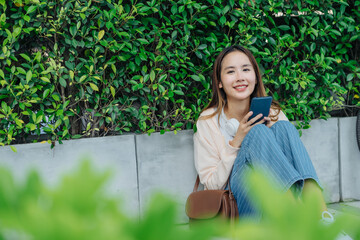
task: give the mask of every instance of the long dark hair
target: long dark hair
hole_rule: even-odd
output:
[[[235,51],[239,51],[245,54],[249,59],[252,65],[255,72],[256,78],[256,84],[253,92],[250,97],[250,102],[253,97],[260,97],[267,96],[258,65],[255,58],[251,52],[247,49],[241,46],[234,45],[226,48],[218,55],[216,59],[213,67],[212,80],[212,99],[208,105],[203,111],[215,107],[216,111],[212,114],[204,117],[205,118],[210,118],[221,112],[223,107],[226,105],[227,99],[226,94],[223,89],[218,86],[221,81],[221,68],[224,57],[230,53]],[[270,115],[270,118],[275,121],[277,120],[277,117],[280,112],[280,107],[279,102],[273,101],[272,105],[272,109],[277,110],[275,115]]]

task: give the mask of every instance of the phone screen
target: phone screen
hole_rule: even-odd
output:
[[[255,117],[259,114],[263,114],[263,116],[262,118],[258,119],[254,124],[262,120],[263,118],[263,117],[267,117],[269,114],[272,101],[272,97],[270,96],[266,97],[255,97],[251,100],[250,111],[254,112],[252,116],[250,116],[249,120]]]

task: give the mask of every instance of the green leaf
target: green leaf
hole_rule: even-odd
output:
[[[175,3],[171,8],[171,12],[173,15],[177,13],[177,6]],[[4,1],[5,1],[6,0],[4,0]]]
[[[58,119],[55,124],[54,128],[56,129],[61,125],[62,121],[61,119]]]
[[[354,77],[355,74],[351,73],[349,74],[348,74],[346,79],[347,81],[351,81]]]
[[[7,108],[7,103],[4,101],[2,101],[1,104],[2,109],[4,112]]]
[[[201,50],[206,48],[208,46],[205,44],[201,44],[198,48],[198,50]]]
[[[29,129],[31,130],[29,131],[34,131],[36,129],[36,125],[32,123],[28,123],[28,125],[27,123],[25,127]]]
[[[98,87],[93,83],[89,83],[91,88],[95,91],[99,91]]]
[[[154,132],[155,132],[155,129],[149,129],[147,132],[149,135]]]
[[[32,72],[33,71],[29,70],[26,75],[26,81],[29,82],[32,78]]]
[[[18,67],[16,68],[18,72],[24,75],[26,75],[26,71],[22,68],[20,67]],[[0,69],[0,71],[1,71],[1,70]]]
[[[62,137],[64,137],[68,134],[68,130],[66,128],[63,132]]]
[[[76,35],[77,31],[77,27],[76,26],[72,26],[69,28],[70,34],[74,37]]]
[[[55,101],[60,101],[60,97],[56,94],[53,94],[52,97]]]
[[[351,37],[349,41],[351,42],[356,40],[360,35],[355,35]]]
[[[317,16],[318,17],[314,17],[311,23],[311,27],[312,26],[316,25],[319,21],[319,17]]]
[[[0,76],[2,79],[6,79],[5,78],[3,70],[0,69]]]
[[[60,76],[59,82],[61,86],[66,87],[67,85],[67,83],[65,79],[61,77]]]
[[[220,19],[220,23],[223,25],[224,25],[226,21],[226,17],[224,16],[223,15]]]
[[[31,62],[31,61],[30,57],[25,54],[24,55],[23,53],[19,55],[21,56],[26,60],[29,62]]]
[[[107,22],[106,25],[107,29],[109,30],[113,28],[114,28],[113,23],[111,22]]]
[[[197,75],[191,75],[190,77],[196,81],[200,81],[200,77]]]
[[[315,50],[316,46],[315,42],[314,44],[313,42],[310,47],[310,51],[313,52]]]
[[[16,38],[21,32],[21,27],[14,27],[13,33],[12,34],[13,38]]]
[[[177,128],[182,126],[184,124],[181,122],[177,123],[174,125],[174,128]]]
[[[98,34],[98,40],[101,40],[103,37],[105,33],[104,29],[103,31],[102,29]]]
[[[15,147],[11,145],[10,146],[11,150],[16,153],[17,151],[16,147]]]
[[[87,75],[84,75],[80,77],[79,81],[80,83],[84,81],[86,79]]]
[[[49,95],[50,91],[49,89],[46,89],[43,94],[43,99],[44,99]]]
[[[150,43],[145,39],[141,38],[140,38],[136,40],[139,41],[142,45]]]
[[[155,78],[155,74],[154,70],[151,70],[150,77],[151,82],[153,82]]]
[[[222,10],[222,14],[224,15],[225,14],[230,10],[230,6],[228,5],[226,5]]]
[[[290,27],[287,25],[281,25],[279,26],[278,27],[278,28],[284,31],[290,30]]]
[[[77,134],[75,135],[74,135],[70,138],[74,139],[78,139],[82,137],[82,135]]]
[[[341,33],[337,30],[333,29],[329,30],[336,35],[341,36]]]
[[[112,96],[115,97],[115,90],[113,86],[111,86],[110,89]]]
[[[111,64],[111,67],[114,73],[116,73],[117,69],[116,71],[116,66],[113,64]]]
[[[167,74],[162,74],[164,75],[161,75],[158,81],[160,83],[167,78]]]
[[[346,48],[343,48],[338,51],[336,52],[339,54],[344,54],[348,51],[347,50]]]
[[[300,85],[304,90],[306,87],[307,83],[305,81],[301,81],[300,84]]]
[[[29,17],[31,16],[25,15],[24,14],[23,19],[27,22],[29,22],[31,18]]]
[[[178,95],[184,95],[183,91],[178,90],[174,90],[173,92]]]
[[[44,81],[45,82],[51,83],[49,79],[46,77],[41,77],[40,79]]]
[[[36,12],[37,6],[35,5],[36,6],[32,5],[27,9],[26,14],[30,14],[34,12],[35,10]]]

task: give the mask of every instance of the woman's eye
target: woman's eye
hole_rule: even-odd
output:
[[[226,73],[230,74],[234,73],[234,71],[229,71]]]
[[[244,71],[250,71],[250,69],[249,68],[245,68],[245,69],[242,70]]]

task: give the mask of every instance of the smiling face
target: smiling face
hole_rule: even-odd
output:
[[[233,51],[226,55],[223,59],[221,66],[221,81],[218,87],[223,89],[226,95],[227,101],[237,101],[250,100],[250,97],[254,90],[256,83],[256,76],[254,68],[250,61],[248,57],[245,53],[238,51]]]

